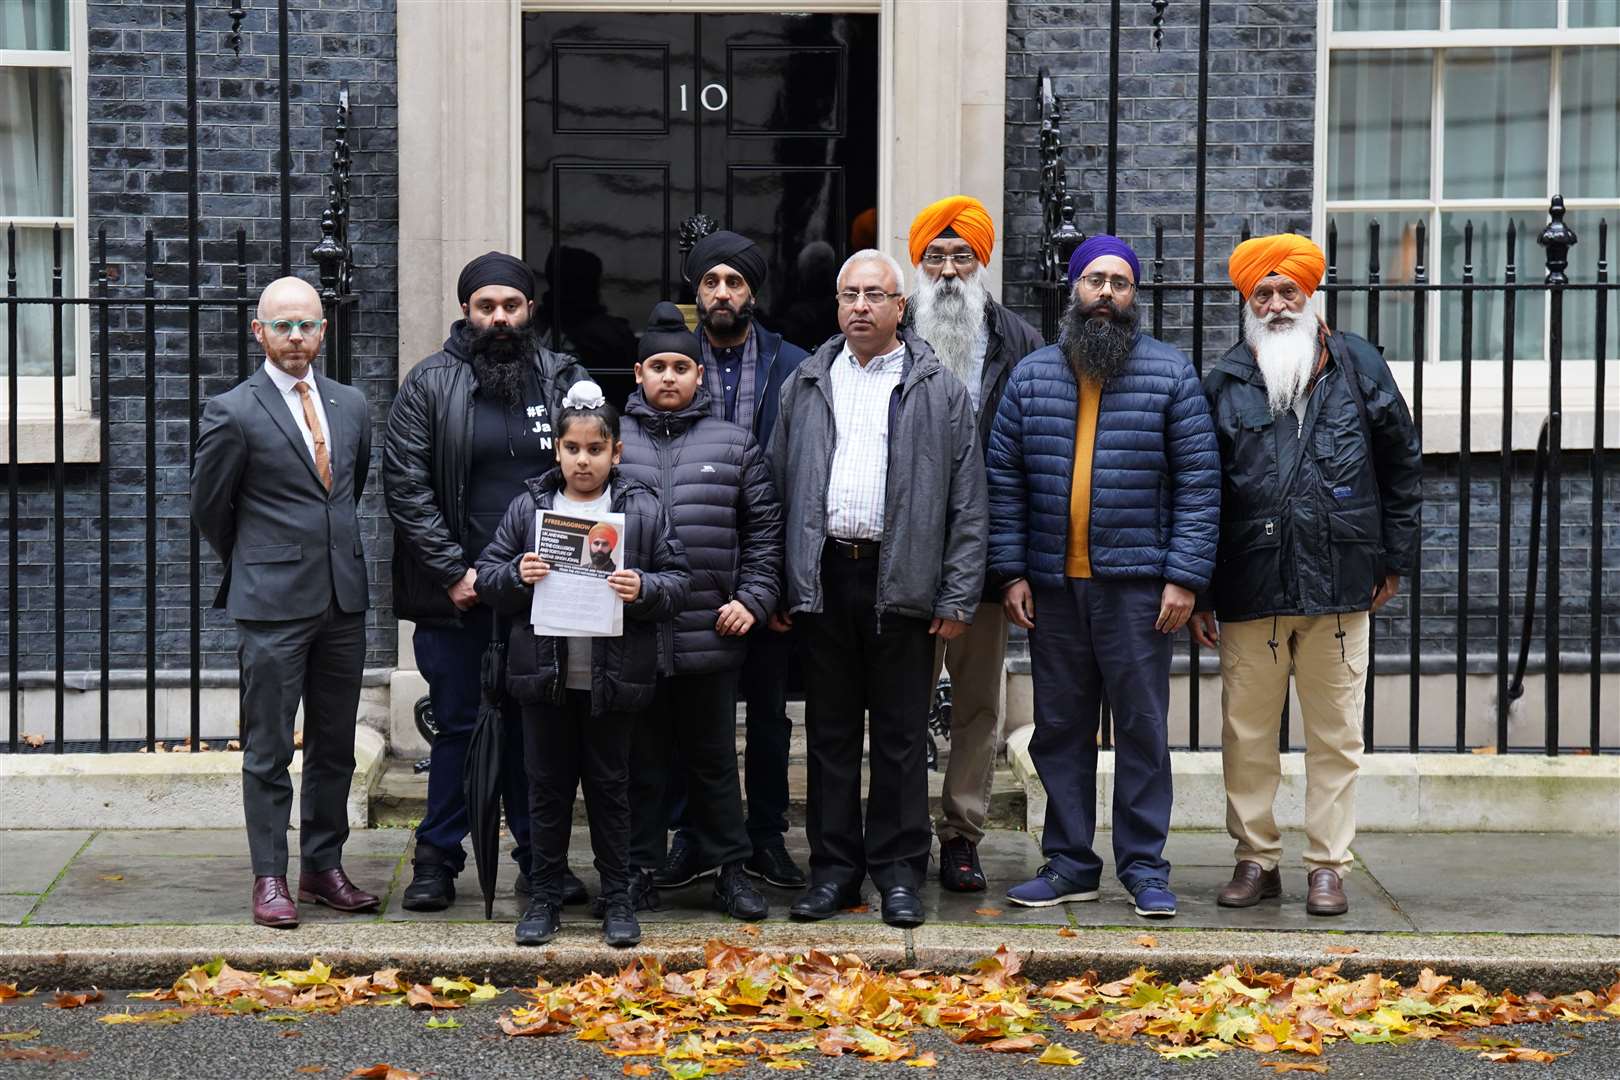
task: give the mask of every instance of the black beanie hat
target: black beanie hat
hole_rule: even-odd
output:
[[[671,353],[683,355],[701,364],[702,360],[701,346],[696,336],[687,328],[684,318],[676,305],[667,301],[661,301],[653,308],[647,327],[640,339],[637,359],[639,363],[661,353]]]
[[[477,290],[487,285],[503,285],[519,289],[530,301],[534,299],[535,287],[534,276],[527,264],[514,256],[495,251],[491,251],[470,261],[461,272],[457,284],[458,303],[465,305]]]

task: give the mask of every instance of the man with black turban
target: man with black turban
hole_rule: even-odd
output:
[[[432,750],[427,808],[416,833],[413,876],[402,901],[409,910],[442,910],[455,900],[454,880],[464,865],[462,842],[469,829],[461,776],[479,705],[481,657],[490,640],[506,640],[506,629],[475,596],[476,564],[510,501],[528,479],[555,465],[552,424],[567,388],[588,377],[577,359],[541,347],[533,331],[535,276],[523,260],[493,250],[468,262],[457,281],[457,299],[466,318],[454,322],[442,350],[413,367],[400,386],[387,421],[382,468],[387,507],[394,524],[393,592],[396,614],[416,623],[413,645],[418,667],[427,681],[438,731]],[[503,757],[502,793],[522,872],[517,890],[528,891],[529,824],[520,719],[514,707],[504,727],[511,743]],[[574,903],[584,899],[584,886],[576,878],[565,883]]]
[[[769,263],[757,244],[736,232],[720,229],[695,243],[684,264],[684,276],[694,290],[700,326],[701,362],[713,414],[750,429],[762,452],[768,450],[783,382],[808,355],[759,323],[756,314],[759,295],[767,283]],[[786,681],[792,654],[786,637],[767,630],[763,619],[750,634],[749,653],[741,681],[747,707],[745,764],[748,832],[754,848],[746,870],[778,887],[801,888],[807,880],[785,848],[788,796],[787,773],[790,725],[786,710]],[[702,864],[699,848],[684,827],[684,800],[674,793],[674,836],[666,862],[653,876],[660,889],[678,887],[718,870]]]

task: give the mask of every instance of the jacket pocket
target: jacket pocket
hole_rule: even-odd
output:
[[[1350,605],[1359,610],[1369,608],[1373,592],[1376,586],[1380,556],[1377,515],[1375,507],[1342,512],[1329,511],[1328,520],[1335,579],[1335,604]]]
[[[1217,567],[1212,582],[1218,615],[1225,620],[1247,617],[1251,612],[1274,610],[1285,597],[1280,567],[1281,520],[1274,515],[1260,518],[1222,522]]]
[[[1280,544],[1280,518],[1272,515],[1261,518],[1222,522],[1218,557],[1220,562],[1236,561],[1249,557],[1256,549],[1270,549],[1274,551]]]
[[[245,548],[241,549],[242,562],[250,564],[263,564],[299,561],[302,557],[302,544],[292,544],[273,545]]]

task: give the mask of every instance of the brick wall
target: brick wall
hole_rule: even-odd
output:
[[[320,238],[340,79],[351,82],[352,224],[358,311],[354,340],[354,381],[367,395],[379,424],[391,400],[397,367],[397,141],[394,0],[293,0],[290,27],[293,272],[318,283],[310,249]],[[154,230],[160,296],[184,296],[187,282],[187,180],[184,4],[150,0],[92,0],[88,9],[89,233],[94,257],[96,231],[106,230],[113,294],[135,296],[143,285],[144,230]],[[228,4],[198,4],[198,126],[202,296],[235,296],[236,229],[246,230],[249,296],[280,275],[278,38],[275,0],[249,0],[239,59],[228,49]],[[111,462],[67,469],[67,665],[70,671],[93,668],[99,651],[99,486],[102,468],[108,469],[112,490],[114,668],[145,665],[145,315],[137,306],[112,312]],[[171,309],[158,313],[158,667],[183,668],[189,664],[188,350],[185,312]],[[53,506],[48,465],[22,468],[21,546],[22,669],[54,667]],[[373,468],[361,518],[373,586],[367,666],[392,666],[395,651],[388,583],[389,536],[377,470]],[[201,369],[203,398],[233,385],[237,369],[236,313],[217,309],[204,312]],[[219,578],[219,565],[203,543],[204,667],[235,669],[235,632],[222,613],[207,611]],[[250,365],[264,361],[250,338]]]

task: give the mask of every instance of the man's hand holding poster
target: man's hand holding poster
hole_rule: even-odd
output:
[[[623,604],[639,593],[639,577],[632,571],[620,571],[623,561],[624,515],[611,513],[596,515],[537,509],[537,552],[525,555],[519,571],[534,586],[531,619],[536,635],[585,637],[622,635],[623,629]]]

